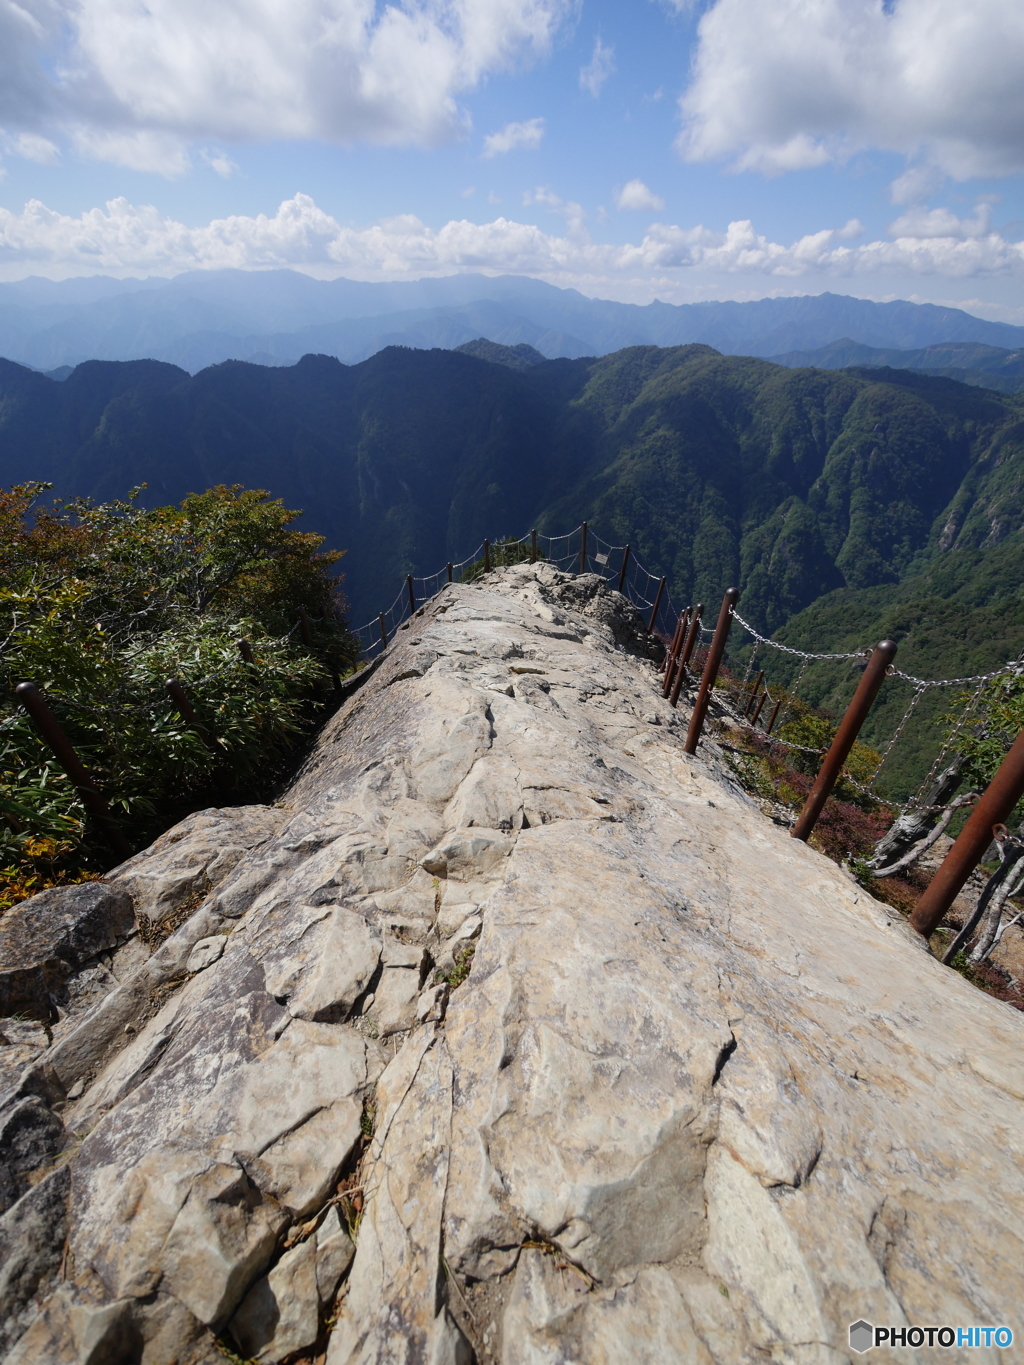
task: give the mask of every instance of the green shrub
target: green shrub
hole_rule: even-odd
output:
[[[31,484],[0,492],[0,860],[8,892],[0,891],[0,907],[53,881],[72,879],[110,859],[74,788],[17,702],[14,689],[22,680],[36,683],[129,838],[137,847],[204,799],[237,799],[281,773],[291,746],[306,732],[332,688],[332,674],[350,671],[359,649],[342,621],[334,554],[320,553],[322,538],[290,529],[296,515],[260,491],[221,486],[187,498],[178,506],[142,510],[135,499],[98,505],[86,501],[36,508],[45,485]],[[181,680],[206,738],[187,726],[165,692],[167,678]],[[296,624],[300,607],[310,619],[313,650],[300,644]],[[243,640],[253,654],[252,665],[241,657]]]

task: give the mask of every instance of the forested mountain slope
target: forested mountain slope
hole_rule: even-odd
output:
[[[146,501],[161,504],[222,481],[265,487],[307,513],[303,524],[349,552],[343,567],[357,624],[387,604],[405,572],[425,573],[465,554],[484,536],[567,530],[585,517],[611,542],[630,541],[648,566],[668,574],[675,599],[714,602],[728,582],[740,583],[745,616],[772,632],[828,594],[875,592],[884,607],[895,591],[947,596],[942,566],[963,565],[957,588],[992,608],[986,565],[999,561],[1000,624],[992,623],[999,649],[1017,630],[1024,492],[1024,412],[1019,399],[905,371],[795,370],[694,345],[673,348],[633,347],[599,359],[546,361],[521,372],[462,353],[391,348],[354,367],[317,355],[284,369],[229,362],[192,376],[160,362],[88,362],[60,384],[8,362],[0,363],[0,484],[46,478],[59,493],[111,498],[144,481]],[[814,630],[832,636],[852,621],[850,598],[825,598]]]

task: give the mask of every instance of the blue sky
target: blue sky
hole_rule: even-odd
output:
[[[599,296],[633,299],[747,298],[822,291],[956,303],[988,316],[1024,321],[1024,6],[1014,0],[753,0],[410,0],[389,7],[364,0],[27,0],[0,10],[0,275],[171,274],[189,268],[290,266],[324,276],[384,279],[475,270],[531,274]]]

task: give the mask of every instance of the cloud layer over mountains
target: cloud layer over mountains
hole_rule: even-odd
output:
[[[194,228],[121,198],[76,217],[55,212],[34,200],[20,214],[0,208],[0,278],[104,272],[171,275],[192,269],[296,267],[318,275],[370,280],[446,274],[462,270],[525,273],[599,292],[604,287],[636,298],[671,297],[673,286],[695,272],[774,278],[781,283],[813,275],[835,278],[878,277],[888,272],[966,277],[995,272],[1024,276],[1024,243],[1013,243],[989,228],[984,205],[972,221],[958,219],[947,210],[906,212],[894,226],[899,233],[893,240],[855,241],[861,230],[857,222],[811,234],[787,245],[769,240],[748,221],[732,222],[725,233],[654,222],[634,244],[598,244],[591,239],[574,205],[564,205],[552,194],[536,201],[566,210],[567,230],[560,235],[503,216],[484,224],[452,220],[436,231],[411,214],[385,220],[366,229],[347,228],[301,193],[282,203],[275,215],[234,215]]]

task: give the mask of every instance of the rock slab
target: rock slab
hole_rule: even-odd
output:
[[[712,741],[693,759],[682,750],[687,716],[662,700],[654,648],[629,605],[597,577],[524,564],[445,591],[401,631],[376,672],[325,728],[270,836],[240,856],[192,916],[115,995],[135,1031],[65,1100],[73,1048],[59,1040],[46,1052],[56,1088],[34,1091],[69,1134],[54,1168],[0,1218],[0,1248],[26,1287],[10,1327],[12,1362],[213,1362],[223,1332],[264,1361],[326,1346],[328,1365],[619,1365],[834,1365],[850,1359],[848,1324],[1018,1323],[1024,1255],[1024,1019],[938,964],[898,918],[832,864],[770,823],[737,787]],[[31,1248],[45,1214],[30,1202],[62,1171],[67,1193],[45,1216],[67,1232],[63,1271]],[[996,1348],[942,1351],[946,1360],[997,1360]],[[928,1361],[909,1347],[893,1359]]]

